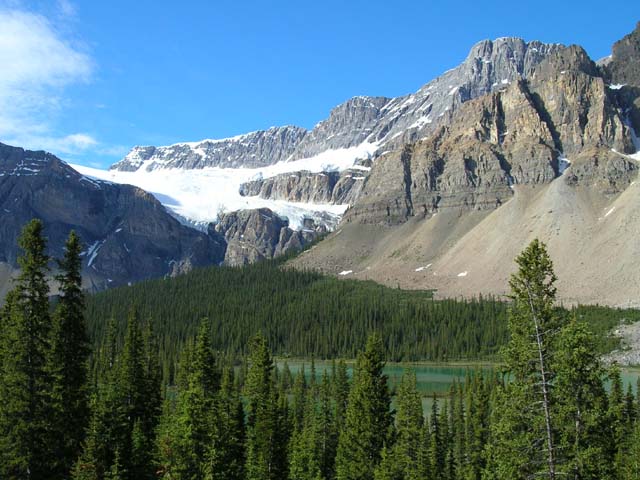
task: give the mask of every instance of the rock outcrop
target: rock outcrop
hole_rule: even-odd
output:
[[[612,48],[612,54],[605,64],[603,69],[606,80],[614,85],[627,85],[636,86],[640,85],[640,22],[638,22],[634,31],[615,43]]]
[[[289,228],[287,220],[281,218],[268,209],[257,209],[253,210],[245,210],[223,214],[216,224],[210,224],[209,231],[212,235],[219,234],[224,236],[227,244],[224,263],[231,266],[239,266],[265,259],[270,259],[294,250],[299,250],[306,244],[315,239],[319,233],[324,233],[321,229],[317,229],[311,221],[302,230],[296,231]]]
[[[605,78],[618,99],[620,105],[625,106],[626,121],[629,126],[634,128],[636,133],[640,131],[640,21],[634,31],[614,44],[611,55],[605,65],[601,67]],[[636,148],[640,150],[640,141],[636,134]]]
[[[340,172],[334,171],[315,173],[303,171],[281,174],[276,176],[254,180],[241,185],[240,192],[242,196],[258,196],[262,198],[276,200],[283,200],[300,203],[329,204],[349,204],[354,203],[359,194],[367,174],[366,170],[351,169]]]

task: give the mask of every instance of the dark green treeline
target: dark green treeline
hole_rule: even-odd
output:
[[[545,418],[540,398],[540,379],[533,356],[537,347],[528,344],[509,364],[513,381],[505,381],[505,372],[486,373],[470,371],[464,382],[453,385],[448,399],[434,399],[432,412],[425,419],[414,373],[406,370],[396,392],[391,392],[384,374],[385,354],[382,339],[374,333],[358,356],[352,382],[348,381],[345,362],[337,362],[320,376],[314,373],[293,375],[286,368],[278,374],[264,336],[251,339],[247,363],[235,370],[225,367],[210,347],[211,323],[205,320],[181,359],[178,384],[167,391],[151,449],[147,467],[133,460],[142,456],[124,452],[122,440],[110,433],[118,415],[103,415],[101,422],[92,422],[82,458],[76,466],[73,479],[123,478],[289,480],[428,480],[553,478],[563,476],[582,479],[633,479],[640,473],[637,464],[640,407],[636,395],[623,391],[618,370],[603,368],[591,349],[593,337],[581,322],[567,321],[550,340],[545,356],[552,376],[548,401],[555,477],[548,473]],[[110,455],[96,456],[100,440]],[[531,317],[522,314],[521,327],[526,330]],[[612,380],[611,394],[604,390],[604,380]],[[396,397],[395,410],[391,410],[392,394]],[[508,355],[515,354],[517,341]],[[528,366],[517,372],[517,365]]]
[[[518,270],[511,279],[511,303],[506,316],[508,339],[501,351],[505,371],[488,374],[470,371],[464,382],[453,385],[448,399],[434,400],[431,412],[425,418],[413,373],[407,370],[394,393],[382,371],[389,356],[389,341],[372,327],[357,357],[353,378],[349,380],[343,360],[318,377],[312,362],[310,376],[275,369],[269,338],[259,334],[248,339],[246,356],[237,358],[215,348],[220,323],[206,318],[175,347],[178,358],[171,384],[163,381],[163,342],[168,338],[134,304],[106,326],[99,347],[93,351],[93,369],[88,369],[89,348],[84,317],[84,299],[79,285],[80,245],[74,233],[68,239],[65,257],[58,263],[60,298],[53,309],[49,303],[46,279],[49,264],[40,221],[32,221],[21,236],[21,272],[0,316],[0,478],[20,479],[133,480],[143,479],[318,480],[523,480],[531,478],[556,478],[625,480],[639,478],[640,400],[630,389],[624,391],[618,370],[600,364],[596,337],[578,313],[555,308],[555,274],[545,246],[536,240],[516,259]],[[603,387],[610,381],[610,393]]]
[[[165,381],[172,383],[180,350],[196,334],[201,317],[211,319],[213,348],[231,357],[245,357],[250,336],[262,331],[275,355],[303,358],[354,358],[372,331],[381,333],[389,361],[496,359],[499,348],[508,340],[507,317],[508,304],[490,298],[434,301],[428,292],[399,290],[364,281],[340,280],[315,273],[284,269],[279,261],[271,261],[240,268],[220,267],[199,269],[177,278],[147,281],[136,285],[107,291],[88,297],[87,320],[96,349],[103,343],[109,319],[115,319],[120,329],[124,329],[129,307],[135,305],[141,318],[152,320],[160,345],[160,357]],[[597,335],[596,349],[601,352],[617,347],[617,340],[607,336],[608,331],[623,320],[640,320],[640,311],[593,307],[579,307],[569,312],[560,308],[561,313],[584,320]]]

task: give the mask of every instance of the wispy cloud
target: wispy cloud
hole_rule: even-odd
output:
[[[45,16],[5,2],[0,8],[0,62],[2,69],[0,76],[0,141],[30,148],[48,150],[61,154],[75,154],[100,147],[100,142],[87,132],[60,132],[56,124],[56,118],[63,111],[68,100],[65,94],[71,85],[90,82],[94,68],[94,62],[88,54],[75,47]],[[58,0],[57,5],[60,16],[72,17],[76,14],[73,4],[66,0]]]
[[[68,0],[57,0],[57,6],[60,14],[66,17],[75,17],[77,13],[76,7]]]

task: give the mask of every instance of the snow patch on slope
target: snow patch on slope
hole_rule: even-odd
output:
[[[223,168],[213,167],[190,170],[186,169],[164,168],[146,171],[147,161],[142,163],[136,171],[130,172],[115,170],[106,171],[78,165],[70,165],[78,172],[90,178],[116,183],[133,185],[143,189],[154,195],[160,202],[174,214],[191,222],[203,224],[216,221],[220,213],[246,209],[269,208],[280,216],[288,219],[290,227],[297,230],[302,229],[305,218],[320,218],[323,212],[334,218],[336,222],[349,205],[298,203],[281,200],[270,200],[257,197],[244,197],[240,195],[239,190],[241,184],[251,180],[272,177],[281,174],[306,170],[316,174],[325,171],[341,171],[349,168],[367,170],[368,168],[353,164],[359,159],[369,158],[379,146],[375,143],[365,142],[355,147],[326,151],[312,157],[288,162],[281,162],[262,168]]]
[[[571,161],[569,160],[561,153],[558,158],[558,166],[559,174],[562,175],[571,164]]]

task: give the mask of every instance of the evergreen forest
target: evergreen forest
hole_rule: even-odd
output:
[[[20,238],[20,273],[0,312],[0,479],[56,479],[395,480],[632,479],[640,478],[640,399],[631,388],[624,389],[619,368],[602,364],[599,354],[615,346],[606,334],[618,321],[636,321],[637,312],[586,306],[568,310],[556,306],[555,272],[544,244],[535,240],[515,259],[518,268],[511,278],[509,303],[491,299],[435,301],[425,292],[408,292],[365,283],[329,279],[314,273],[285,270],[276,261],[242,269],[204,269],[176,279],[157,280],[88,297],[81,289],[82,244],[72,231],[62,259],[55,260],[59,295],[52,302],[48,282],[51,265],[40,220],[27,223]],[[493,373],[470,371],[464,381],[454,384],[448,397],[434,400],[430,411],[424,413],[414,371],[407,370],[393,391],[383,370],[387,360],[472,358],[491,357],[501,362]],[[275,369],[273,354],[321,358],[356,357],[354,373],[350,378],[344,360],[337,360],[319,376],[311,362],[311,375]]]
[[[124,332],[130,310],[134,308],[141,319],[151,322],[159,341],[163,378],[168,384],[173,382],[180,351],[196,335],[202,318],[208,318],[211,323],[212,348],[232,360],[246,357],[250,338],[260,332],[267,340],[273,354],[281,358],[353,359],[364,346],[370,333],[378,332],[383,339],[387,360],[395,362],[477,360],[497,361],[499,349],[508,341],[508,303],[493,298],[434,300],[432,292],[405,290],[386,287],[370,281],[345,280],[310,272],[283,268],[286,258],[242,267],[214,267],[199,269],[178,277],[145,281],[128,287],[115,288],[89,296],[86,301],[86,321],[95,349],[100,349],[107,336],[107,326],[114,321],[117,331]],[[595,348],[602,354],[619,347],[619,340],[608,333],[618,324],[640,321],[640,310],[594,306],[578,306],[567,309],[558,306],[556,315],[583,320],[596,335]]]

